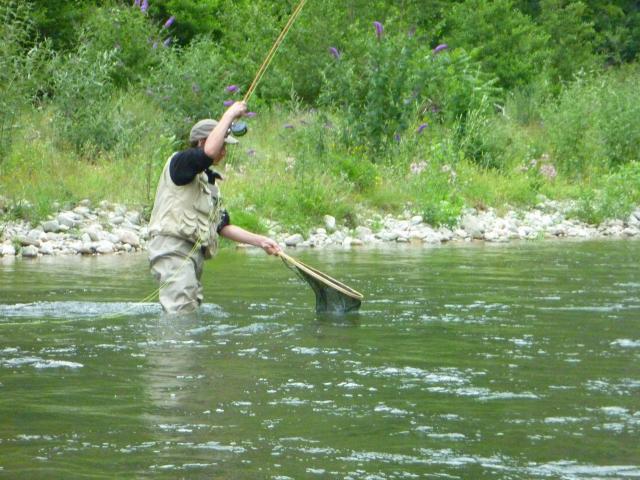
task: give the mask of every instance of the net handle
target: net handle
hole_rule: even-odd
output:
[[[352,298],[359,300],[363,300],[364,295],[357,291],[347,286],[327,275],[313,268],[290,256],[283,251],[276,253],[285,261],[296,267],[318,280],[324,283],[329,283],[331,287]]]

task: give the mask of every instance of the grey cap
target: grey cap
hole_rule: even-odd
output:
[[[190,132],[189,141],[192,142],[196,142],[202,139],[206,139],[214,128],[218,123],[216,120],[210,119],[204,119],[197,122],[192,128]],[[230,144],[236,144],[240,142],[237,139],[228,134],[225,138],[225,143]]]

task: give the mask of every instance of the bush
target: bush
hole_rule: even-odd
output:
[[[547,48],[549,36],[543,29],[535,24],[531,18],[515,8],[513,0],[497,0],[489,2],[482,0],[467,0],[453,6],[447,13],[445,20],[445,38],[451,46],[463,48],[470,52],[473,58],[481,62],[483,70],[499,78],[499,85],[507,90],[528,84],[538,76],[548,62]]]
[[[172,131],[180,138],[185,138],[192,125],[201,118],[218,118],[225,109],[223,102],[233,96],[225,88],[234,82],[234,77],[224,56],[215,42],[203,37],[183,48],[162,49],[159,63],[149,73],[143,84],[145,93],[163,110],[171,120]],[[236,94],[236,99],[240,98],[241,92]]]
[[[336,54],[333,64],[325,70],[323,91],[321,97],[322,104],[339,112],[341,119],[339,125],[342,143],[352,149],[360,146],[370,153],[378,155],[396,144],[406,136],[414,136],[416,129],[435,122],[446,122],[456,119],[463,121],[469,111],[489,105],[496,92],[492,80],[486,77],[463,50],[450,53],[445,50],[432,51],[422,38],[402,32],[393,31],[391,26],[382,33],[377,33],[371,25],[368,37],[355,30],[352,35],[356,39],[348,51]]]
[[[557,163],[566,174],[578,178],[632,161],[637,161],[640,157],[640,104],[637,100],[637,84],[640,79],[640,73],[636,67],[609,72],[593,77],[583,77],[564,88],[557,102],[548,106],[542,115],[549,146]]]
[[[44,96],[48,89],[50,68],[49,67],[52,57],[51,48],[49,42],[38,42],[34,26],[30,18],[32,10],[25,3],[17,1],[9,1],[0,4],[0,36],[2,40],[0,44],[0,164],[5,155],[9,152],[17,120],[20,115],[21,111],[29,107],[39,98]]]

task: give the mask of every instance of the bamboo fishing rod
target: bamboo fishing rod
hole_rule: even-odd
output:
[[[254,78],[243,99],[244,102],[248,102],[249,99],[253,94],[256,88],[270,64],[289,31],[299,16],[307,0],[301,0],[294,10],[277,38],[265,58]]]

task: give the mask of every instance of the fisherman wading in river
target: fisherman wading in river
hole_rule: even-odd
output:
[[[220,207],[219,191],[216,182],[222,177],[209,167],[219,165],[225,157],[227,144],[239,143],[236,139],[228,135],[232,123],[247,112],[246,102],[236,102],[228,108],[219,121],[208,119],[197,122],[190,131],[190,148],[173,154],[167,161],[160,177],[149,226],[151,240],[149,244],[149,257],[152,273],[160,284],[159,297],[163,309],[169,313],[191,312],[196,310],[203,300],[201,280],[204,260],[212,257],[216,252],[218,235],[243,243],[259,247],[269,254],[277,254],[281,249],[275,241],[267,237],[250,232],[231,224],[228,212]]]

